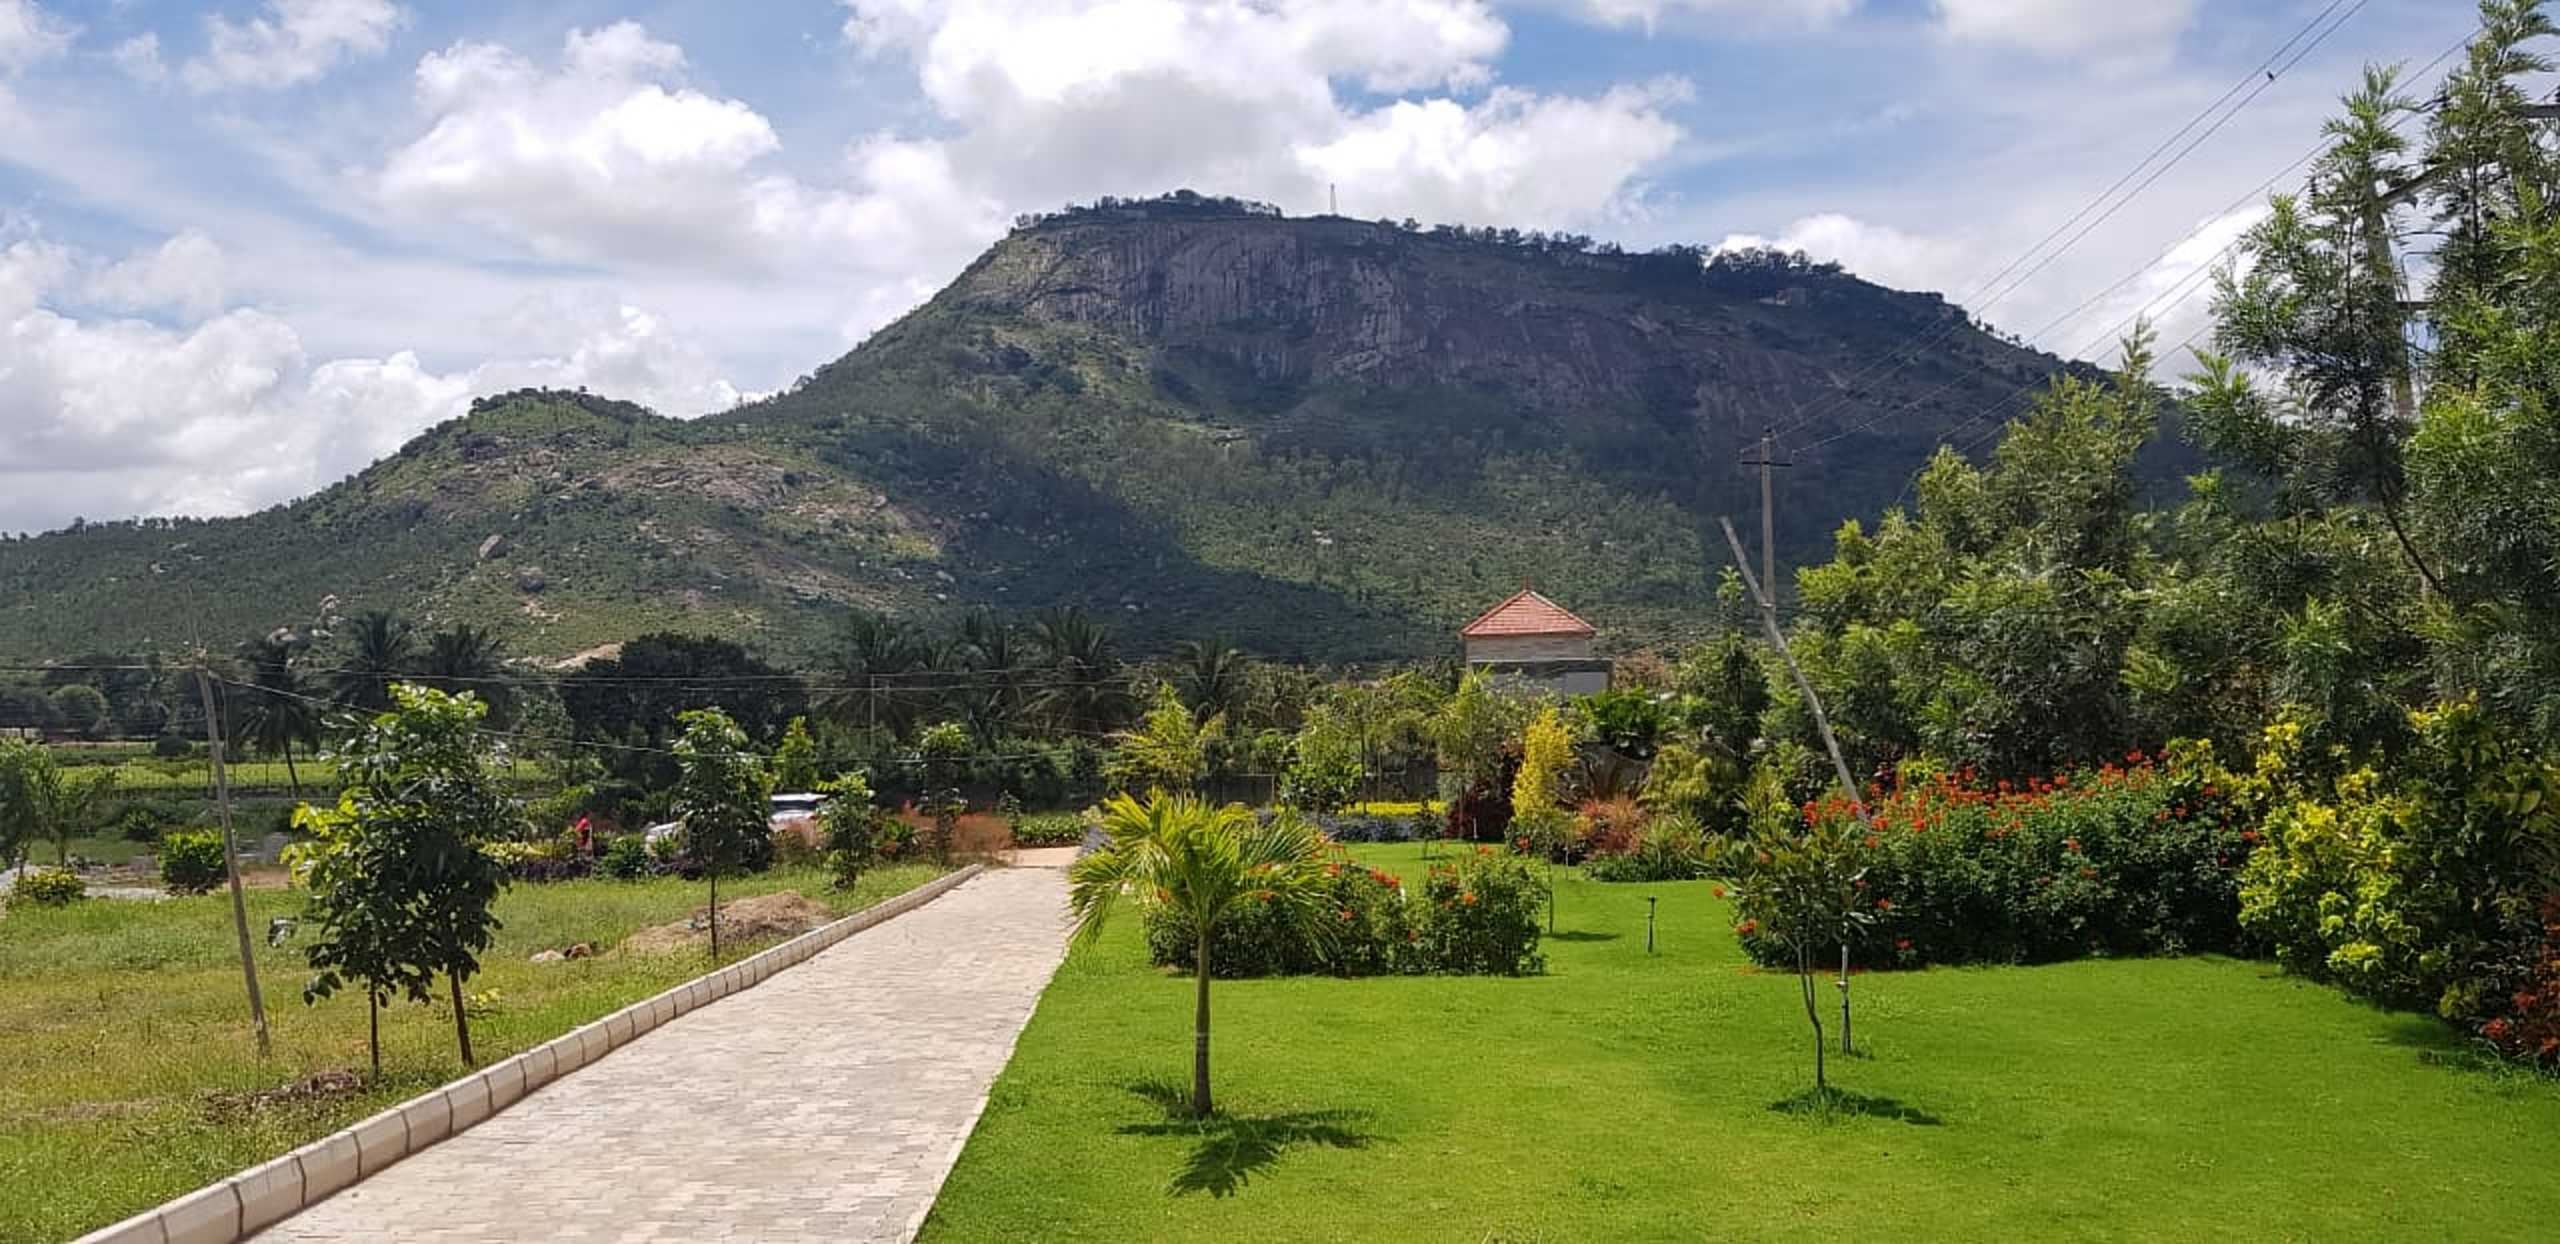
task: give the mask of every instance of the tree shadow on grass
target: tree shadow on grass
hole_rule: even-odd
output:
[[[1888,1097],[1878,1097],[1834,1088],[1827,1091],[1808,1089],[1768,1105],[1769,1111],[1823,1121],[1829,1121],[1854,1116],[1872,1117],[1929,1127],[1943,1126],[1945,1121],[1938,1116]]]
[[[1203,1191],[1217,1198],[1235,1195],[1260,1170],[1271,1165],[1292,1147],[1315,1146],[1345,1149],[1364,1149],[1373,1137],[1358,1126],[1370,1117],[1365,1110],[1330,1110],[1238,1115],[1219,1111],[1205,1120],[1190,1116],[1188,1087],[1168,1080],[1148,1080],[1128,1085],[1131,1092],[1164,1110],[1163,1121],[1123,1125],[1119,1134],[1141,1136],[1195,1137],[1197,1143],[1168,1183],[1168,1195],[1178,1196]]]
[[[1580,930],[1565,930],[1543,935],[1549,940],[1572,943],[1587,942],[1601,942],[1618,940],[1623,936],[1617,933]]]

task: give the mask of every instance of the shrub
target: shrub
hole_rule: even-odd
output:
[[[823,853],[818,844],[797,825],[787,825],[771,831],[772,858],[776,863],[790,867],[814,866],[822,861]]]
[[[156,737],[152,745],[152,755],[162,759],[178,759],[190,756],[194,749],[193,743],[184,735],[168,731]]]
[[[2191,751],[2175,766],[2136,751],[2119,763],[2022,783],[1980,783],[1967,771],[1938,775],[1880,792],[1863,839],[1864,887],[1877,913],[1852,941],[1852,956],[1863,965],[2048,962],[2095,954],[2130,955],[2227,951],[2239,948],[2239,872],[2257,838],[2224,775],[2206,763],[2206,753]],[[1799,808],[1804,825],[1856,822],[1857,808],[1835,794]],[[1745,947],[1767,967],[1790,964],[1766,939],[1745,938]]]
[[[599,862],[600,871],[608,877],[618,880],[637,880],[650,876],[658,870],[643,836],[635,834],[614,837],[607,843]]]
[[[1009,828],[1012,839],[1017,846],[1038,847],[1077,846],[1084,841],[1088,823],[1081,814],[1065,812],[1014,815]]]
[[[1593,880],[1608,882],[1645,882],[1691,880],[1708,875],[1709,864],[1706,852],[1706,836],[1695,822],[1679,816],[1655,819],[1643,829],[1633,849],[1618,854],[1592,857],[1585,866],[1585,874]]]
[[[45,907],[64,907],[85,898],[85,884],[77,874],[57,867],[21,873],[10,891],[12,903],[22,902]]]
[[[227,871],[222,839],[218,831],[181,831],[167,834],[160,843],[158,864],[160,879],[168,892],[181,895],[206,893],[226,881]]]
[[[108,830],[129,842],[147,844],[159,841],[167,830],[187,820],[181,805],[163,801],[134,800],[124,804],[107,823]]]
[[[2560,893],[2545,898],[2541,912],[2543,940],[2515,974],[2517,986],[2497,1008],[2500,1013],[2482,1023],[2480,1032],[2501,1053],[2548,1070],[2560,1070]]]
[[[1438,823],[1425,815],[1418,828],[1415,818],[1354,813],[1314,815],[1306,818],[1335,842],[1356,843],[1404,842],[1420,840]]]
[[[1427,970],[1463,974],[1523,975],[1543,970],[1543,957],[1538,948],[1540,913],[1547,899],[1547,882],[1522,856],[1482,848],[1451,861],[1433,864],[1413,913],[1413,946]]]
[[[2475,1023],[2505,1015],[2517,993],[2532,993],[2533,966],[2546,936],[2541,909],[2551,890],[2533,852],[2560,839],[2560,770],[2496,727],[2475,703],[2461,702],[2411,714],[2411,744],[2394,758],[2389,778],[2363,767],[2322,783],[2299,777],[2301,725],[2287,720],[2270,727],[2250,781],[2268,800],[2264,843],[2248,863],[2238,916],[2245,929],[2269,944],[2284,965],[2390,1004],[2432,1007],[2448,1019]]]
[[[1575,816],[1573,854],[1593,857],[1622,855],[1632,852],[1643,839],[1650,818],[1641,805],[1631,798],[1586,801]]]

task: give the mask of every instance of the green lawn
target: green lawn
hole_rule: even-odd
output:
[[[299,991],[308,974],[295,947],[260,948],[258,958],[276,1046],[270,1061],[255,1058],[225,894],[148,904],[92,900],[61,910],[15,909],[0,919],[0,1226],[0,1241],[65,1239],[275,1155],[460,1073],[448,1008],[400,1003],[384,1012],[385,1082],[327,1100],[271,1103],[245,1109],[221,1096],[275,1088],[327,1070],[364,1068],[366,1009],[359,995],[305,1007]],[[638,882],[594,880],[511,888],[499,902],[505,928],[471,988],[489,1004],[472,1026],[483,1063],[510,1055],[709,969],[704,955],[609,955],[555,964],[530,964],[532,952],[584,940],[609,947],[637,928],[677,919],[703,900],[703,886],[669,879]],[[918,886],[938,871],[920,864],[875,871],[852,893],[835,893],[819,871],[783,869],[722,885],[724,899],[792,888],[846,912]],[[299,909],[300,894],[258,889],[249,894],[253,930]]]
[[[2560,1220],[2560,1083],[2477,1065],[2432,1018],[2377,1011],[2258,963],[2207,958],[1861,976],[1855,983],[1863,1057],[1833,1061],[1834,1084],[1857,1095],[1852,1112],[1817,1118],[1793,1109],[1811,1083],[1810,1039],[1793,979],[1750,970],[1729,931],[1730,909],[1702,883],[1606,886],[1574,878],[1560,886],[1562,936],[1550,939],[1542,978],[1298,979],[1218,983],[1213,1071],[1224,1116],[1203,1128],[1170,1116],[1159,1100],[1188,1082],[1191,983],[1147,968],[1133,917],[1069,960],[1049,989],[927,1225],[927,1240],[1420,1240],[2526,1238]],[[1359,853],[1413,879],[1420,847],[1382,845]],[[1661,953],[1645,954],[1645,895],[1660,896]]]

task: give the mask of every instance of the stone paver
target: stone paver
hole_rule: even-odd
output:
[[[260,1241],[906,1240],[914,1235],[983,1105],[987,1091],[1063,954],[1065,881],[1055,867],[993,869],[914,911],[862,932],[751,989],[676,1019],[477,1126],[258,1235]]]

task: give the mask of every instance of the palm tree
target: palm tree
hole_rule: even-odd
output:
[[[356,618],[349,633],[351,650],[333,678],[332,695],[340,703],[365,715],[390,711],[392,704],[389,687],[412,673],[417,654],[414,627],[410,622],[386,610],[373,610]]]
[[[827,666],[830,685],[816,698],[819,713],[850,729],[884,728],[893,736],[901,736],[930,706],[930,694],[913,675],[926,671],[934,661],[930,647],[899,622],[880,613],[854,611],[845,622]]]
[[[513,692],[505,680],[504,643],[492,631],[466,623],[458,623],[429,635],[424,653],[412,667],[418,682],[452,694],[471,692],[489,706],[486,720],[492,727],[503,728],[512,720]]]
[[[981,743],[991,747],[1020,720],[1028,704],[1025,663],[1030,659],[1014,628],[990,610],[980,606],[963,618],[957,638],[961,666],[974,676],[955,698],[955,706]]]
[[[1201,717],[1219,715],[1234,719],[1246,700],[1251,658],[1231,645],[1222,634],[1202,640],[1187,640],[1177,644],[1173,655],[1179,668],[1176,678],[1186,702]]]
[[[1044,609],[1034,616],[1031,640],[1042,656],[1045,669],[1041,687],[1031,703],[1033,708],[1068,730],[1100,735],[1125,721],[1135,705],[1108,628],[1073,606]]]
[[[308,694],[303,677],[292,663],[301,646],[299,642],[279,634],[243,643],[239,657],[249,666],[251,687],[243,697],[246,702],[237,716],[240,735],[256,751],[269,756],[281,755],[288,767],[289,783],[297,800],[301,793],[292,750],[297,743],[316,752],[321,738],[321,716],[316,698]]]
[[[1285,812],[1264,823],[1240,804],[1214,806],[1194,798],[1157,793],[1142,802],[1122,794],[1104,803],[1100,813],[1107,844],[1077,860],[1070,870],[1070,902],[1078,944],[1091,945],[1120,897],[1129,893],[1169,915],[1194,945],[1196,994],[1192,1113],[1203,1119],[1213,1112],[1209,1077],[1211,945],[1219,921],[1242,902],[1268,902],[1313,931],[1331,931],[1320,915],[1326,904],[1321,838],[1310,826]]]

